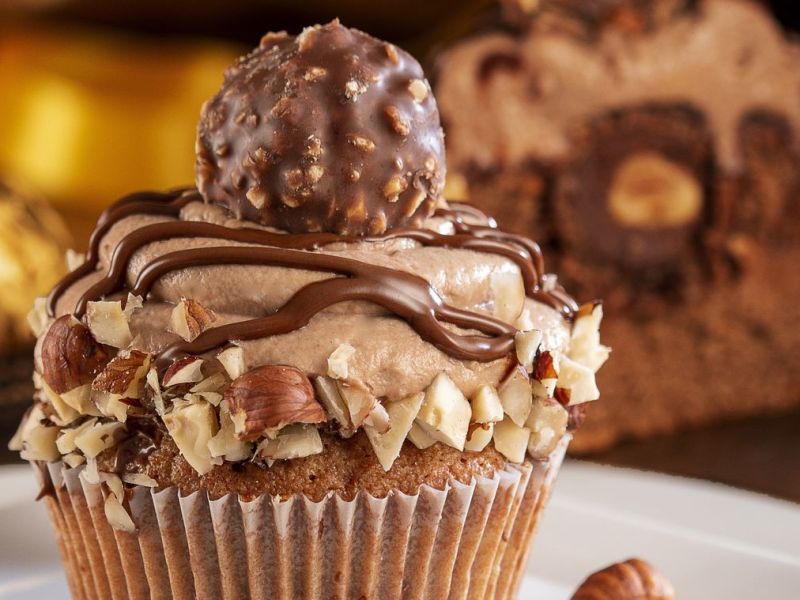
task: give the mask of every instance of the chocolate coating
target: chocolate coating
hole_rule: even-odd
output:
[[[443,188],[445,172],[443,135],[437,107],[419,63],[404,51],[335,22],[307,29],[295,37],[282,33],[265,35],[258,47],[227,70],[221,91],[203,107],[197,138],[196,182],[205,200],[227,206],[237,217],[297,233],[325,231],[342,234],[378,234],[398,226],[418,226],[432,213]]]

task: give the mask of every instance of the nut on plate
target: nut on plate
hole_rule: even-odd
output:
[[[326,415],[324,409],[315,399],[313,386],[307,376],[297,368],[285,365],[264,365],[247,372],[233,381],[224,396],[228,403],[238,439],[246,441],[256,440],[270,430],[277,430],[289,424],[314,424],[326,422]]]
[[[592,574],[580,585],[573,595],[571,600],[674,600],[675,594],[672,584],[664,575],[647,562],[633,557],[623,562],[616,563]]]

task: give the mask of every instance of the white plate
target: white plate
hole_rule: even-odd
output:
[[[674,582],[681,600],[748,599],[790,600],[800,597],[800,506],[710,483],[575,462],[565,464],[536,542],[519,599],[565,600],[589,572],[635,555],[657,564]],[[0,467],[0,598],[35,599],[67,598],[67,590],[43,505],[31,502],[37,487],[29,467]]]

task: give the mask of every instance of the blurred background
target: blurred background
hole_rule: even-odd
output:
[[[83,251],[96,217],[111,201],[133,190],[169,188],[193,182],[194,130],[201,103],[218,89],[223,69],[266,31],[284,29],[295,32],[305,25],[335,18],[401,45],[418,57],[438,84],[437,71],[460,66],[448,64],[444,52],[499,33],[522,47],[545,13],[560,31],[576,29],[581,44],[599,43],[600,32],[612,27],[639,36],[653,35],[672,17],[675,5],[683,9],[698,2],[623,0],[395,0],[382,2],[320,0],[304,2],[277,0],[108,1],[100,0],[5,0],[0,7],[0,344],[0,462],[16,461],[5,445],[30,399],[31,347],[25,316],[34,298],[45,293],[67,268],[63,258],[67,247]],[[699,477],[800,501],[800,477],[785,476],[800,469],[800,380],[781,379],[780,401],[760,403],[731,391],[718,402],[724,409],[701,412],[702,416],[677,419],[646,414],[628,427],[614,417],[648,401],[647,394],[616,394],[596,422],[594,436],[575,446],[589,460]],[[557,217],[517,202],[518,196],[545,198],[561,179],[560,167],[536,161],[514,185],[504,187],[493,179],[507,166],[500,160],[477,173],[468,165],[455,167],[447,189],[456,200],[469,199],[480,204],[478,194],[487,180],[503,193],[497,202],[538,215],[526,233],[548,236]],[[799,21],[790,1],[760,4],[765,15],[786,35],[787,53]],[[770,173],[761,189],[781,189],[781,205],[797,206],[796,189],[782,173]],[[560,271],[570,266],[570,247],[557,238],[545,248]],[[792,130],[778,134],[790,138],[776,157],[793,174],[797,167]],[[726,339],[714,355],[716,377],[726,372]],[[492,60],[507,72],[515,59],[506,54]],[[679,309],[682,302],[661,289],[659,299]],[[778,152],[768,135],[761,152]],[[704,193],[718,184],[698,177]],[[622,311],[611,320],[630,326]],[[442,110],[446,129],[456,121]],[[758,359],[773,363],[767,348]],[[512,210],[507,218],[511,224],[519,224]],[[792,244],[794,232],[783,243]]]

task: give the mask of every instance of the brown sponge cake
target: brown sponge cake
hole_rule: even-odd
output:
[[[722,419],[791,407],[799,403],[796,349],[800,344],[794,270],[798,255],[798,131],[800,127],[800,77],[796,68],[798,52],[762,6],[750,2],[725,0],[643,2],[614,0],[596,3],[549,1],[527,9],[528,3],[504,2],[505,24],[459,42],[438,57],[436,90],[447,136],[450,194],[489,209],[503,226],[535,236],[564,282],[582,298],[605,297],[606,333],[616,351],[613,363],[600,376],[606,402],[591,409],[591,416],[571,447],[575,451],[598,450],[626,437],[641,437]]]

